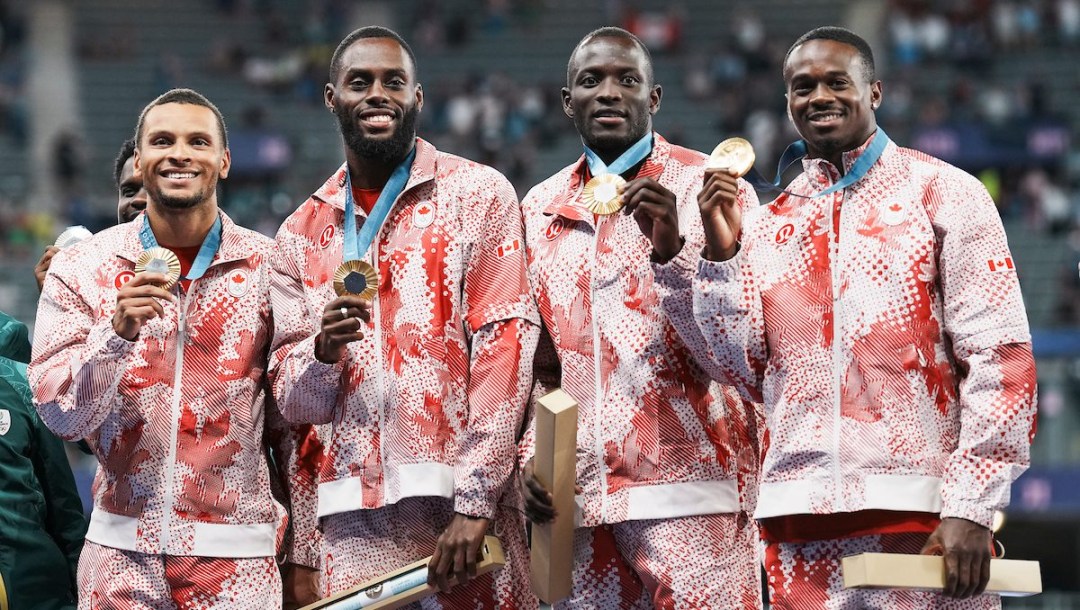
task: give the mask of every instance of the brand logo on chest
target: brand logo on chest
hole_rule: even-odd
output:
[[[11,419],[10,412],[5,409],[0,409],[0,436],[5,436],[10,429],[11,423]]]
[[[547,240],[554,240],[563,232],[566,227],[566,222],[561,218],[555,218],[547,227],[545,230],[545,236]]]
[[[327,225],[320,234],[319,239],[319,244],[321,248],[325,249],[331,244],[335,233],[335,227],[332,225]]]
[[[789,223],[782,226],[777,232],[774,239],[777,244],[783,244],[790,240],[794,233],[795,229],[793,225]]]
[[[134,272],[130,270],[125,270],[116,274],[113,279],[114,287],[118,290],[122,288],[123,286],[134,278]]]

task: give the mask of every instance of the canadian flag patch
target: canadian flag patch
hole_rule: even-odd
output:
[[[906,208],[902,203],[896,202],[883,207],[880,218],[884,224],[891,226],[896,226],[900,224],[905,220],[906,214]]]
[[[420,203],[414,208],[412,217],[413,225],[418,228],[425,228],[431,225],[435,219],[435,206],[430,202],[425,201]]]
[[[249,290],[250,285],[248,273],[240,268],[229,273],[227,277],[227,290],[230,295],[237,298],[243,297]]]
[[[496,250],[496,255],[500,258],[510,255],[511,253],[519,251],[521,248],[521,243],[519,239],[514,239],[499,246]]]
[[[1001,259],[988,259],[988,265],[991,272],[1001,272],[1015,269],[1013,261],[1011,257],[1005,257]]]

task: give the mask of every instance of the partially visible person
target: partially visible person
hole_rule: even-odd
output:
[[[114,181],[118,191],[118,206],[117,211],[118,223],[125,223],[133,220],[147,208],[147,194],[142,175],[136,174],[134,167],[134,158],[136,143],[134,139],[128,139],[123,144],[114,162]]]
[[[651,128],[662,99],[647,47],[623,28],[605,27],[587,34],[571,52],[562,103],[582,139],[585,155],[532,189],[522,202],[531,286],[545,326],[534,369],[537,379],[536,398],[559,386],[578,402],[577,501],[581,511],[575,528],[573,591],[555,607],[613,610],[638,607],[756,609],[762,606],[756,527],[750,517],[756,480],[759,408],[709,378],[709,362],[693,355],[705,343],[693,321],[690,290],[696,268],[691,262],[705,242],[694,214],[707,156],[670,143]],[[551,498],[527,461],[523,473],[527,517],[539,524],[553,518]],[[605,179],[621,185],[622,209],[607,216],[589,209]],[[738,205],[752,207],[758,203],[753,188],[742,182]],[[534,450],[530,432],[523,451],[527,460]],[[683,329],[674,324],[672,312],[682,312]]]
[[[143,178],[134,172],[134,159],[135,143],[134,139],[128,139],[123,144],[114,162],[114,169],[113,176],[118,192],[117,217],[119,223],[129,222],[139,215],[146,207],[146,191],[143,185]],[[34,272],[39,292],[41,291],[53,257],[60,249],[54,245],[49,245],[41,258],[35,266]]]
[[[26,326],[0,311],[0,607],[15,610],[75,610],[77,599],[76,570],[87,527],[80,499],[62,442],[47,429],[34,409],[25,371],[31,352]]]
[[[46,278],[38,312],[30,379],[38,412],[47,426],[64,439],[87,439],[99,462],[93,510],[78,573],[81,607],[220,608],[282,608],[282,584],[275,556],[285,529],[285,509],[272,495],[266,431],[284,424],[267,400],[266,359],[272,331],[268,270],[273,241],[234,224],[218,207],[217,183],[228,176],[231,162],[224,119],[211,102],[193,90],[181,89],[166,92],[145,107],[136,126],[135,173],[144,176],[148,207],[135,221],[109,228],[58,253]],[[148,258],[164,263],[157,272]]]
[[[273,264],[273,308],[275,332],[270,368],[276,402],[288,420],[329,426],[329,444],[319,472],[318,508],[323,534],[322,593],[329,595],[432,554],[427,579],[441,591],[424,605],[429,608],[536,608],[537,602],[529,586],[527,549],[522,514],[503,500],[515,473],[516,443],[531,382],[531,361],[539,334],[538,317],[528,292],[520,212],[512,185],[494,169],[435,149],[415,133],[424,98],[413,53],[397,32],[369,26],[348,34],[333,54],[323,101],[339,123],[346,162],[280,226]],[[499,535],[508,563],[495,574],[475,575],[479,547],[488,532]],[[334,289],[336,269],[363,269],[374,276],[340,296]]]
[[[695,318],[727,380],[766,406],[767,436],[756,515],[766,544],[766,563],[772,608],[999,609],[999,596],[982,596],[989,578],[993,514],[1008,504],[1012,481],[1027,468],[1035,428],[1036,374],[1027,317],[1005,233],[991,196],[976,178],[935,158],[894,144],[877,124],[875,114],[884,99],[868,43],[842,27],[822,27],[804,34],[790,48],[783,67],[789,116],[808,147],[802,172],[774,202],[745,212],[736,202],[737,185],[732,171],[709,170],[698,201],[706,238],[693,291]],[[844,590],[840,576],[841,557],[864,552],[943,554],[947,581],[943,593],[882,590]]]

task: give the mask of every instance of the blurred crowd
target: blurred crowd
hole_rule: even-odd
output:
[[[1037,70],[1004,78],[994,68],[999,60],[1025,53],[1037,58],[1080,47],[1080,0],[891,0],[881,28],[879,59],[887,87],[879,121],[896,141],[951,160],[979,176],[994,196],[1004,219],[1066,241],[1073,259],[1080,257],[1080,161],[1069,162],[1073,134],[1066,108],[1054,107],[1054,87],[1077,89],[1077,83],[1053,83]],[[707,40],[688,39],[690,14],[683,4],[606,0],[603,17],[640,35],[658,57],[682,72],[660,74],[667,98],[683,97],[694,111],[692,120],[661,121],[668,139],[684,143],[687,130],[711,129],[714,141],[739,133],[753,142],[762,171],[796,136],[786,119],[780,69],[789,41],[773,34],[750,2],[730,12],[725,31]],[[467,79],[444,79],[429,74],[420,133],[438,146],[500,168],[523,194],[538,177],[537,160],[546,150],[570,145],[574,135],[561,109],[560,81],[500,70],[494,59],[492,70],[475,71]],[[257,20],[259,36],[212,39],[200,63],[165,53],[158,58],[157,78],[162,89],[182,84],[191,72],[239,80],[264,93],[269,107],[279,100],[321,106],[326,64],[349,22],[350,3],[345,0],[305,0],[302,23],[295,23],[273,0],[212,0],[220,18]],[[561,0],[486,0],[482,3],[447,0],[420,0],[395,16],[408,22],[401,28],[422,56],[464,49],[482,39],[508,34],[542,40],[537,32],[547,12],[574,10]],[[0,138],[25,146],[20,52],[25,26],[4,0],[0,3]],[[1,248],[6,252],[29,253],[55,230],[48,222],[0,200]],[[233,185],[236,205],[257,212],[272,208],[276,217],[250,223],[273,228],[302,194],[264,188],[254,191]],[[56,179],[76,190],[86,169],[86,151],[77,134],[65,134],[52,145]],[[79,53],[86,61],[141,53],[130,37],[100,35],[80,40]],[[1063,274],[1060,305],[1055,310],[1053,323],[1080,325],[1080,288],[1074,259]],[[266,109],[252,108],[238,124],[268,131],[259,120]],[[71,197],[67,216],[90,226],[94,220],[84,218],[79,197]],[[996,150],[998,154],[974,155],[974,150]],[[287,147],[287,138],[279,136],[278,148]],[[290,159],[287,149],[277,158]]]

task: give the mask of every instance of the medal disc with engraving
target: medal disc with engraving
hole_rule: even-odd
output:
[[[333,287],[338,296],[355,295],[367,299],[374,299],[377,293],[378,277],[374,268],[366,262],[358,260],[351,260],[343,263],[336,269],[333,280]]]
[[[160,247],[153,247],[141,253],[136,261],[134,269],[136,274],[143,272],[160,273],[166,277],[166,281],[158,285],[167,291],[172,288],[180,278],[181,264],[177,256],[170,250]]]
[[[590,211],[599,215],[610,215],[621,209],[623,205],[620,189],[626,182],[622,177],[616,174],[604,174],[590,179],[584,188],[583,201]]]
[[[62,249],[75,244],[87,238],[93,236],[91,232],[83,226],[70,226],[61,233],[53,245]]]
[[[743,138],[734,137],[723,141],[712,152],[707,164],[708,169],[727,169],[735,171],[741,177],[748,173],[755,163],[755,154],[751,144]]]

